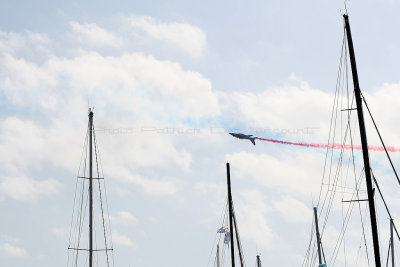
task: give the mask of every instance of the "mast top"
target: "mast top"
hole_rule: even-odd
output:
[[[93,110],[94,109],[90,108],[89,107],[88,112],[89,117],[93,117]]]
[[[372,182],[370,162],[369,159],[367,138],[362,105],[361,93],[359,85],[356,62],[354,53],[354,49],[353,44],[348,16],[345,14],[344,16],[346,33],[349,51],[350,60],[353,80],[354,89],[354,93],[355,97],[359,124],[360,135],[362,146],[365,176],[368,196],[369,211],[370,213],[371,226],[374,249],[375,267],[381,267],[380,253],[379,242],[379,237],[376,214],[374,198],[374,191]]]

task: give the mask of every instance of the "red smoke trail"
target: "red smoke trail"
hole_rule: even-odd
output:
[[[353,145],[353,148],[351,145],[333,144],[328,144],[308,143],[300,143],[284,141],[279,140],[262,138],[256,137],[256,139],[269,142],[283,144],[299,146],[306,147],[323,148],[340,149],[344,148],[345,150],[349,150],[352,148],[355,150],[360,150],[362,149],[361,145]],[[369,146],[368,149],[372,151],[384,151],[384,148],[380,146]],[[400,152],[400,147],[396,147],[391,146],[387,147],[386,146],[387,151],[394,152]]]

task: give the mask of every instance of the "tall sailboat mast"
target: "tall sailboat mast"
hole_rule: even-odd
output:
[[[233,219],[233,214],[232,199],[231,190],[230,171],[230,167],[229,163],[226,163],[227,177],[228,197],[229,215],[230,235],[231,243],[230,241],[231,255],[231,261],[232,267],[235,267],[234,246],[234,238],[233,231],[234,227],[232,217]]]
[[[391,217],[390,222],[390,241],[391,253],[392,267],[395,267],[395,263],[394,248],[393,229],[394,227],[393,220]]]
[[[93,171],[92,157],[92,153],[93,125],[93,113],[91,109],[89,107],[89,162],[89,267],[93,267],[93,175],[92,171]]]
[[[360,133],[362,146],[364,165],[365,175],[367,188],[369,208],[373,241],[374,248],[375,264],[376,267],[381,267],[379,241],[378,233],[373,189],[370,166],[368,150],[368,146],[364,119],[362,105],[361,92],[360,90],[358,76],[354,50],[349,21],[347,14],[344,14],[345,27],[346,31],[351,65],[353,82],[354,86],[354,90],[356,102]]]
[[[236,240],[237,243],[239,256],[241,267],[244,267],[244,262],[243,255],[240,243],[240,237],[239,239],[238,228],[235,214],[233,211],[233,220],[235,232]]]
[[[260,257],[261,256],[257,255],[257,267],[261,267],[261,262]]]
[[[217,244],[217,251],[216,255],[217,267],[220,267],[220,255],[219,248],[219,244]]]
[[[318,253],[319,265],[320,267],[322,264],[322,259],[321,246],[321,242],[319,230],[318,219],[317,211],[317,207],[314,207],[314,215],[316,231],[317,243],[317,249]]]
[[[109,252],[113,253],[113,248],[111,236],[111,230],[109,224],[110,220],[105,221],[105,216],[108,216],[108,205],[103,205],[103,200],[102,187],[105,191],[105,183],[100,182],[105,178],[100,176],[101,164],[99,167],[97,143],[93,120],[93,109],[89,108],[88,113],[88,121],[86,134],[81,157],[81,163],[78,172],[77,180],[82,184],[79,187],[77,182],[75,195],[74,206],[72,214],[71,228],[68,249],[73,251],[73,260],[68,262],[68,266],[83,266],[94,267],[100,263],[98,254],[105,251],[106,266],[114,266],[114,263],[110,261]],[[96,180],[98,183],[98,196],[102,227],[102,231],[95,232],[95,225],[96,221],[94,212],[97,207],[96,203]],[[104,247],[98,245],[99,238],[104,238]],[[80,256],[80,252],[84,252],[84,257]],[[86,238],[82,236],[87,234],[89,235]],[[86,228],[88,223],[88,229]]]

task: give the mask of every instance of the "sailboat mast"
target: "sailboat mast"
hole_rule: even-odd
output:
[[[233,220],[235,232],[236,239],[238,248],[239,255],[241,266],[242,267],[244,267],[244,263],[242,250],[241,248],[239,236],[237,228],[237,223],[235,213],[233,213]]]
[[[216,256],[217,260],[216,258],[217,262],[217,267],[220,267],[220,255],[219,248],[219,244],[217,244],[217,251]]]
[[[231,254],[231,261],[232,267],[235,267],[234,246],[234,237],[233,230],[234,228],[232,220],[233,216],[232,199],[231,190],[230,171],[230,167],[229,163],[226,163],[227,174],[227,178],[228,196],[229,216],[230,234],[231,244],[230,242]]]
[[[380,254],[378,233],[373,190],[371,175],[367,141],[366,132],[363,113],[362,104],[361,93],[359,85],[357,69],[352,39],[348,15],[344,13],[345,26],[347,37],[351,65],[354,88],[355,97],[356,101],[359,125],[362,147],[364,163],[364,167],[366,180],[369,208],[374,249],[375,263],[375,267],[381,267]]]
[[[393,267],[395,267],[394,254],[394,248],[393,231],[393,227],[394,227],[393,223],[393,219],[391,217],[390,222],[390,238],[391,250],[392,266]]]
[[[92,161],[92,150],[93,128],[93,113],[91,109],[89,109],[89,267],[93,267],[93,177],[92,168],[93,170]]]
[[[261,262],[260,257],[261,256],[257,255],[257,267],[261,267]]]
[[[319,266],[322,265],[322,261],[321,246],[321,242],[319,230],[318,219],[317,213],[317,209],[318,208],[314,207],[314,211],[315,225],[316,229],[317,243],[318,252]]]

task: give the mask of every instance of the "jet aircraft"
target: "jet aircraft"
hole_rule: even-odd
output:
[[[255,144],[255,139],[258,137],[254,137],[251,135],[247,135],[240,133],[228,133],[231,135],[239,139],[246,139],[250,140],[253,144],[254,146]]]

